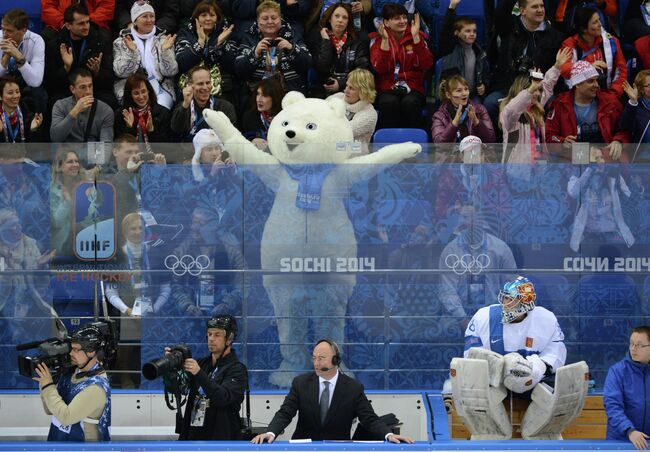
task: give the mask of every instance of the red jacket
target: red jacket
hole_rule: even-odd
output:
[[[546,121],[546,143],[563,143],[568,135],[577,136],[577,122],[574,107],[574,90],[559,94],[550,106]],[[602,137],[606,144],[616,141],[623,143],[630,143],[629,133],[619,129],[618,125],[624,109],[616,95],[611,92],[600,90],[597,94],[598,107],[597,120]],[[605,160],[609,160],[608,150],[604,150]],[[625,155],[621,156],[621,161],[627,161]]]
[[[593,48],[598,48],[589,54],[591,47],[576,34],[566,39],[562,44],[562,48],[570,48],[574,50],[573,58],[567,61],[561,68],[561,74],[564,78],[569,79],[572,67],[577,60],[577,51],[580,50],[580,56],[589,53],[586,57],[580,57],[586,61],[592,63],[597,60],[606,61],[606,57],[604,53],[603,40],[600,36],[596,38]],[[610,44],[612,44],[613,61],[611,69],[612,77],[612,83],[607,87],[614,90],[619,97],[624,93],[623,84],[627,78],[627,66],[624,54],[621,49],[620,42],[615,36],[608,35]]]
[[[375,79],[377,92],[390,91],[395,84],[394,74],[397,61],[400,65],[398,75],[398,80],[404,80],[410,88],[425,95],[424,78],[425,73],[433,64],[433,56],[426,43],[427,36],[420,31],[420,43],[414,44],[409,25],[404,36],[398,44],[389,31],[390,50],[386,51],[381,49],[381,39],[377,33],[370,33],[371,42],[370,55],[371,64],[377,75]]]
[[[41,0],[41,6],[42,10],[41,15],[42,20],[45,25],[58,31],[63,27],[64,21],[63,15],[65,10],[72,4],[72,0]],[[100,27],[105,29],[110,30],[110,26],[114,16],[115,4],[115,0],[85,0],[84,4],[87,8],[90,14],[90,20]]]
[[[604,14],[612,19],[614,19],[618,11],[617,6],[617,0],[605,0],[605,4],[602,10]],[[567,8],[569,0],[559,0],[556,7],[555,17],[557,22],[562,22],[564,21]]]

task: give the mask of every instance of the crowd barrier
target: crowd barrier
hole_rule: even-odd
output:
[[[420,155],[397,164],[383,162],[342,164],[325,173],[293,173],[296,178],[308,177],[323,181],[318,210],[310,187],[297,194],[298,182],[280,185],[273,181],[288,177],[287,167],[242,162],[228,166],[193,166],[182,161],[192,147],[176,144],[154,145],[153,151],[168,155],[167,165],[145,163],[133,174],[111,168],[112,144],[63,145],[78,153],[83,167],[101,166],[70,188],[67,199],[57,184],[62,175],[50,163],[57,147],[44,144],[26,146],[27,155],[36,160],[24,163],[0,161],[0,210],[0,260],[0,388],[34,388],[34,382],[17,374],[15,345],[52,336],[54,312],[70,330],[103,312],[101,301],[127,290],[135,278],[146,281],[146,298],[154,305],[167,290],[167,300],[131,319],[106,303],[120,327],[120,349],[124,358],[112,372],[115,388],[161,389],[160,380],[149,382],[139,378],[140,365],[161,355],[163,347],[186,341],[198,357],[205,353],[204,324],[209,315],[228,312],[236,316],[241,327],[234,348],[248,367],[252,390],[286,388],[293,376],[309,368],[310,347],[320,336],[332,336],[342,347],[344,368],[372,390],[441,389],[452,358],[462,353],[464,326],[478,308],[495,302],[499,285],[516,274],[526,274],[535,284],[539,304],[555,312],[565,335],[569,362],[587,361],[597,388],[602,388],[608,367],[625,355],[630,327],[647,322],[650,311],[649,169],[643,164],[596,163],[603,145],[549,148],[549,158],[530,164],[500,164],[503,145],[485,145],[462,155],[455,146],[427,145]],[[123,249],[122,218],[135,211],[142,213],[146,261],[134,266]],[[363,159],[364,149],[351,143],[329,143],[314,150]],[[11,247],[18,237],[26,237],[22,256]],[[373,145],[373,155],[381,155],[381,145]]]

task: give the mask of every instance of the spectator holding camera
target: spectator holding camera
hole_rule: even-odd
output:
[[[610,89],[620,97],[624,92],[623,84],[627,78],[627,67],[625,57],[621,49],[619,40],[605,31],[602,26],[598,10],[591,8],[578,8],[575,17],[575,26],[578,33],[566,39],[562,44],[562,48],[570,48],[573,52],[572,58],[561,66],[561,75],[566,78],[570,77],[573,64],[578,61],[585,61],[591,64],[600,74],[598,81],[601,89]]]
[[[74,373],[62,375],[56,385],[46,364],[40,363],[35,369],[36,375],[33,379],[39,383],[40,395],[46,414],[53,415],[47,441],[110,441],[109,429],[111,421],[111,390],[106,371],[103,366],[105,338],[96,326],[88,325],[74,332],[71,337],[69,356],[72,364],[75,368]]]
[[[451,0],[445,15],[443,27],[440,38],[440,51],[444,59],[441,78],[445,78],[450,75],[459,74],[466,80],[472,98],[486,95],[489,76],[488,69],[487,55],[477,42],[477,25],[474,19],[467,17],[456,17],[456,8],[462,0]]]
[[[321,28],[318,51],[314,56],[314,64],[317,74],[317,78],[312,95],[316,97],[324,97],[345,90],[347,76],[352,69],[360,68],[369,69],[370,65],[367,40],[360,38],[352,20],[352,9],[349,4],[337,3],[327,9],[320,23]]]
[[[91,72],[84,68],[77,68],[68,74],[69,86],[72,95],[56,102],[53,107],[52,114],[52,121],[50,129],[50,135],[52,142],[110,142],[113,138],[114,115],[112,109],[105,103],[95,98],[93,92],[93,78]]]
[[[372,66],[376,73],[377,95],[376,107],[379,113],[378,128],[405,127],[418,127],[422,122],[421,112],[426,103],[424,80],[425,73],[430,69],[433,63],[433,57],[426,43],[426,35],[420,31],[420,16],[416,13],[413,18],[413,22],[409,24],[407,10],[402,4],[388,3],[382,9],[383,22],[378,29],[378,33],[370,34],[371,42],[370,54]]]
[[[127,133],[136,137],[137,141],[145,143],[154,142],[165,143],[169,141],[168,131],[171,115],[169,110],[157,103],[157,98],[152,86],[145,75],[138,72],[128,77],[125,85],[123,103],[124,108],[115,110],[115,135],[118,136]]]
[[[239,415],[241,404],[248,386],[247,366],[240,362],[232,347],[237,335],[237,325],[234,317],[230,315],[217,315],[207,320],[207,344],[210,355],[198,359],[188,358],[183,361],[183,370],[190,376],[190,390],[184,416],[179,426],[177,418],[176,430],[179,434],[179,440],[241,440],[241,423]],[[172,351],[167,348],[166,354]]]
[[[561,45],[564,38],[563,34],[554,28],[546,18],[544,0],[499,0],[495,12],[495,29],[500,40],[500,47],[494,50],[490,61],[496,61],[491,86],[492,92],[484,99],[484,104],[494,123],[497,123],[500,100],[505,97],[516,76],[522,74],[527,75],[531,69],[538,68],[540,72],[544,73],[554,65],[554,56]],[[519,9],[520,16],[511,14],[516,2]]]
[[[570,57],[571,53],[569,49],[564,48],[557,52],[555,65],[548,70],[543,76],[539,71],[533,71],[527,76],[522,74],[516,78],[500,108],[500,126],[503,132],[503,138],[505,150],[502,156],[502,162],[528,164],[533,163],[537,160],[548,160],[548,150],[546,146],[545,125],[545,113],[544,106],[551,96],[560,74],[559,69]]]
[[[273,0],[263,0],[257,8],[257,20],[245,33],[242,38],[235,64],[235,71],[244,81],[248,83],[249,93],[240,105],[245,105],[256,83],[275,74],[280,74],[287,91],[297,90],[306,93],[306,75],[312,64],[312,57],[301,39],[297,39],[293,28],[282,19],[280,5]]]
[[[623,112],[623,106],[616,95],[608,91],[600,89],[598,81],[599,73],[591,64],[585,61],[578,61],[573,65],[569,82],[571,90],[558,95],[549,107],[549,113],[546,120],[546,139],[548,143],[561,143],[569,153],[573,143],[582,142],[597,144],[604,143],[605,147],[601,152],[605,162],[615,161],[628,162],[628,157],[623,151],[623,144],[630,141],[629,133],[619,128],[619,122]]]

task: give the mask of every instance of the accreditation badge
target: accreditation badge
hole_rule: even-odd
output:
[[[206,412],[207,406],[207,402],[206,398],[202,397],[197,397],[196,401],[193,408],[191,416],[191,424],[189,424],[193,427],[200,427],[204,426]]]

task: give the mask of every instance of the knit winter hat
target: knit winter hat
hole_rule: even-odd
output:
[[[468,135],[460,141],[459,146],[459,152],[463,153],[466,149],[470,148],[473,145],[480,145],[482,144],[482,140],[478,137],[473,135]]]
[[[595,77],[599,77],[598,71],[589,63],[583,60],[575,62],[571,70],[569,82],[570,88],[574,87],[578,84]]]
[[[143,14],[149,12],[155,14],[155,10],[148,2],[135,1],[131,9],[131,22],[135,22],[138,17]]]
[[[202,129],[196,133],[193,139],[194,154],[192,160],[192,169],[195,180],[200,181],[204,178],[200,166],[200,162],[201,152],[203,148],[214,145],[223,146],[222,142],[216,133],[211,129]]]

